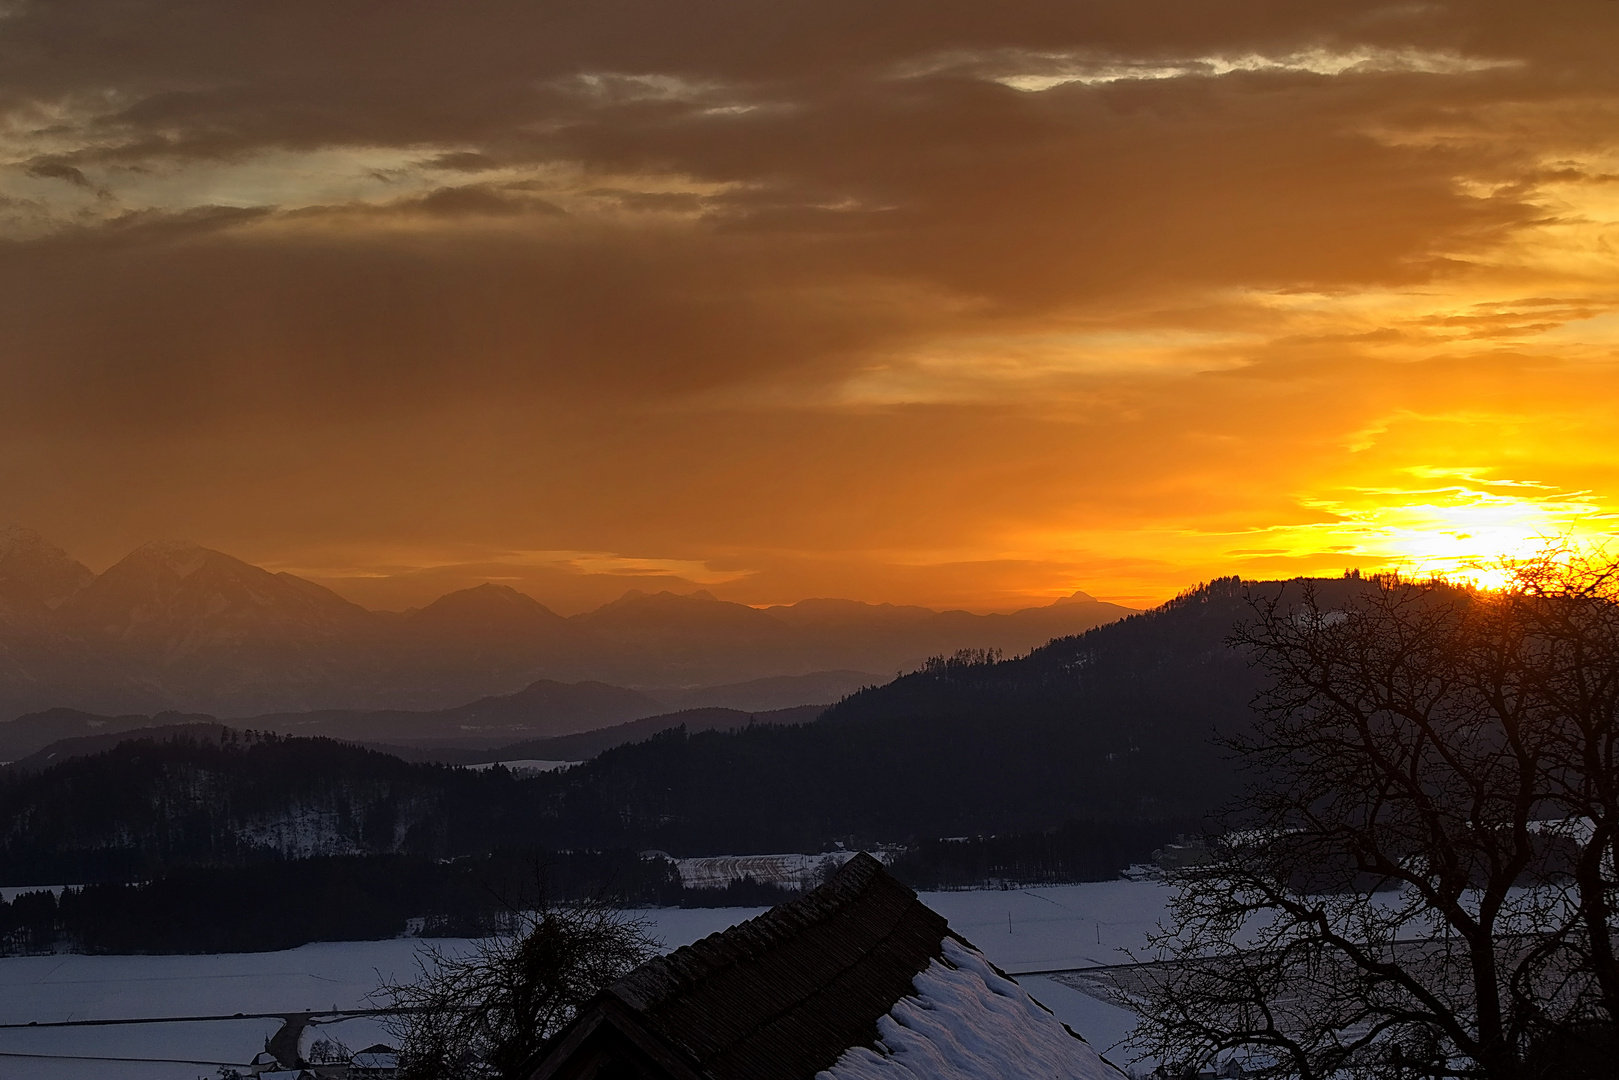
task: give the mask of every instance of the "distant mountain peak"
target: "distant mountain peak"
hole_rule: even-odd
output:
[[[526,612],[539,611],[550,613],[550,609],[530,596],[509,585],[486,582],[479,585],[445,594],[414,613],[419,615],[437,611],[458,610],[456,611],[519,609]]]
[[[165,539],[148,542],[135,550],[131,557],[143,558],[155,560],[182,579],[188,577],[202,567],[209,557],[221,554],[188,540]]]
[[[14,524],[0,525],[0,560],[8,559],[15,551],[36,548],[45,544],[43,538],[34,530]]]
[[[304,672],[342,663],[333,645],[349,638],[356,623],[369,619],[367,612],[323,587],[290,574],[276,574],[228,555],[184,540],[160,540],[143,545],[102,573],[59,608],[58,623],[76,634],[129,648],[123,658],[142,665],[198,664],[209,678],[231,686],[258,665],[269,665],[275,679],[288,680],[301,664]]]
[[[478,586],[449,593],[405,616],[406,624],[419,639],[418,644],[453,652],[473,645],[482,648],[505,638],[510,643],[533,640],[534,635],[553,635],[564,621],[560,616],[533,598],[508,585],[486,582]]]
[[[90,583],[94,575],[85,567],[31,529],[16,525],[0,526],[0,609],[35,616],[55,608]]]
[[[1082,591],[1076,591],[1069,595],[1056,599],[1051,606],[1055,606],[1082,603],[1093,603],[1097,602],[1095,597]]]
[[[476,586],[446,594],[439,601],[448,600],[452,597],[483,602],[490,602],[529,605],[538,603],[526,594],[509,585],[486,581]]]
[[[52,544],[33,529],[14,524],[0,525],[0,563],[13,558],[46,556],[53,559],[70,560],[65,551]]]

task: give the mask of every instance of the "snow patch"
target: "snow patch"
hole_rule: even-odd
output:
[[[302,806],[298,805],[284,812],[254,817],[242,825],[237,834],[240,840],[248,846],[270,848],[289,858],[310,858],[320,856],[350,855],[363,853],[365,849],[354,836],[355,826],[350,816],[335,808]]]
[[[902,998],[878,1023],[878,1046],[851,1048],[829,1069],[817,1074],[817,1080],[1050,1080],[1055,1076],[1082,1080],[1119,1080],[1122,1074],[1011,981],[996,973],[978,952],[948,937],[943,943],[945,961],[935,960],[913,980],[915,995]]]

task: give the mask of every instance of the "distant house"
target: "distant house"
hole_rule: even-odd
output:
[[[881,1080],[978,1080],[1122,1080],[1123,1075],[994,966],[870,856],[861,854],[847,862],[828,883],[796,900],[642,966],[606,990],[538,1054],[529,1074],[532,1080]]]
[[[1214,854],[1200,841],[1188,841],[1184,837],[1152,852],[1153,861],[1160,870],[1170,871],[1205,865],[1214,861]]]
[[[379,1044],[367,1048],[354,1054],[349,1064],[348,1075],[349,1080],[394,1080],[398,1072],[398,1053],[391,1047]]]

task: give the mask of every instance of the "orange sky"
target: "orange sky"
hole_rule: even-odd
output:
[[[98,570],[146,539],[180,536],[320,580],[368,606],[403,607],[486,579],[511,583],[568,612],[636,587],[696,589],[755,604],[819,595],[1001,610],[1080,590],[1129,603],[1152,603],[1209,576],[1335,573],[1347,567],[1452,570],[1558,535],[1607,536],[1619,507],[1619,4],[1597,1],[1429,4],[850,0],[702,3],[138,3],[31,1],[0,11],[0,518],[35,527]]]

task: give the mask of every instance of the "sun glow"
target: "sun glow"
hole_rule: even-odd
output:
[[[1349,512],[1346,522],[1359,550],[1383,563],[1379,568],[1396,569],[1413,575],[1438,575],[1488,588],[1502,587],[1508,578],[1507,564],[1533,557],[1550,545],[1567,542],[1590,543],[1602,537],[1613,528],[1613,515],[1579,495],[1556,495],[1543,499],[1519,498],[1461,487],[1426,494],[1420,500]]]

